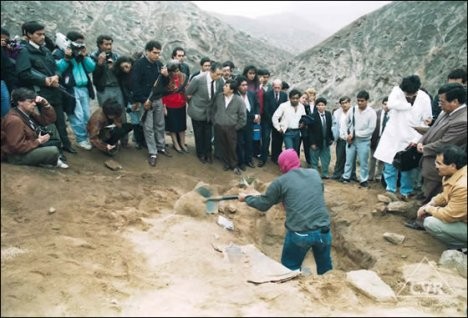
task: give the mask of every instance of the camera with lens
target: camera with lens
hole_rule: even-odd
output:
[[[112,52],[106,52],[106,63],[113,63],[112,54]]]
[[[53,133],[46,127],[40,126],[39,125],[36,129],[37,134],[40,135],[44,135],[49,134],[51,137]]]

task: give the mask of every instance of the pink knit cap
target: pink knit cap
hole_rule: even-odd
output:
[[[284,149],[286,150],[282,151],[278,158],[278,164],[282,173],[286,173],[291,170],[293,169],[300,168],[300,161],[297,154],[294,149]]]

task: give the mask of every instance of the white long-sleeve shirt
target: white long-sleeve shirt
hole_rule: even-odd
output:
[[[276,130],[284,132],[288,129],[299,129],[299,122],[302,116],[306,115],[304,106],[300,103],[295,107],[291,106],[290,100],[281,104],[274,113],[272,117],[272,122],[273,126]]]

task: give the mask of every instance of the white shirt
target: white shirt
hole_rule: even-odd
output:
[[[211,73],[209,72],[207,72],[206,80],[207,79],[208,94],[211,100],[212,97],[211,94],[211,82],[213,81],[211,75]],[[213,85],[214,91],[215,95],[216,93],[216,81]]]
[[[233,98],[233,94],[232,94],[228,96],[225,95],[224,97],[225,99],[225,107],[226,109]]]
[[[251,106],[249,101],[249,97],[248,99],[247,94],[243,95],[240,96],[243,98],[247,111],[250,112],[251,110]]]
[[[274,113],[272,117],[272,123],[275,129],[284,132],[288,129],[299,129],[299,122],[302,116],[306,115],[304,106],[300,103],[295,107],[291,106],[290,100],[282,103]]]

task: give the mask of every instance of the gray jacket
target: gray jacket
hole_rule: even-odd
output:
[[[210,98],[207,83],[207,79],[208,73],[202,73],[192,79],[187,87],[185,92],[187,96],[191,96],[187,112],[190,117],[194,120],[201,121],[211,121],[211,117],[214,97]],[[218,93],[223,91],[223,86],[222,81],[218,80],[215,82],[216,88],[216,92]]]
[[[227,106],[227,108],[225,104],[225,98],[224,94],[218,94],[215,99],[214,106],[213,123],[222,126],[235,126],[235,129],[238,130],[242,128],[246,125],[246,110],[245,103],[239,95],[235,94],[233,95],[231,100]]]

